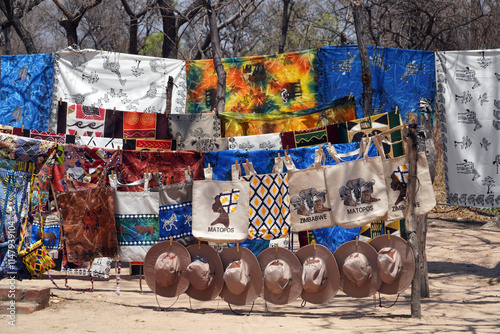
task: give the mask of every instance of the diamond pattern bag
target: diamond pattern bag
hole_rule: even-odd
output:
[[[278,156],[275,160],[275,167],[272,174],[257,174],[251,162],[243,163],[246,175],[242,179],[249,182],[250,190],[250,209],[249,213],[250,217],[248,239],[255,239],[272,240],[287,236],[290,228],[290,202],[288,178],[288,173],[283,173],[283,159]]]

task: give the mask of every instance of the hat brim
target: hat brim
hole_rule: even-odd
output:
[[[249,268],[249,272],[250,278],[248,283],[244,292],[238,295],[232,294],[225,283],[220,295],[223,300],[230,304],[239,305],[246,305],[252,303],[261,293],[263,284],[262,273],[256,256],[248,249],[244,247],[230,247],[225,249],[219,254],[225,271],[230,263],[236,260],[242,260],[246,262]]]
[[[291,270],[292,274],[292,280],[280,294],[271,292],[267,287],[264,280],[263,289],[263,298],[268,302],[278,305],[282,305],[290,303],[297,299],[302,294],[301,267],[300,262],[295,254],[287,249],[279,247],[265,249],[259,254],[257,258],[263,275],[268,264],[277,259],[281,260],[287,263]]]
[[[146,254],[144,261],[144,274],[146,282],[149,288],[158,295],[165,297],[175,297],[185,292],[189,286],[189,280],[187,274],[187,267],[191,261],[190,255],[186,248],[180,244],[174,241],[170,245],[170,241],[163,241],[152,246]],[[180,261],[181,271],[178,281],[174,284],[168,287],[162,287],[156,283],[155,270],[156,261],[160,255],[167,252],[171,252],[177,255]]]
[[[333,254],[337,262],[340,275],[340,289],[347,295],[356,298],[361,298],[370,296],[377,292],[382,282],[379,274],[377,262],[377,251],[370,245],[363,241],[358,241],[354,240],[342,244]],[[372,269],[372,274],[370,278],[363,286],[359,287],[352,283],[343,272],[343,268],[346,258],[351,254],[357,252],[363,254],[367,258]]]
[[[327,302],[333,298],[337,293],[340,287],[340,274],[336,259],[329,249],[325,246],[316,244],[317,245],[308,245],[301,248],[296,252],[296,255],[300,261],[301,265],[301,269],[306,260],[311,257],[316,257],[322,260],[326,267],[327,278],[325,282],[319,290],[315,292],[310,292],[303,289],[301,296],[304,301],[314,304],[322,304]]]
[[[373,239],[368,243],[376,250],[377,254],[382,248],[389,247],[396,249],[400,255],[403,263],[403,267],[400,273],[400,276],[390,284],[382,282],[381,286],[378,291],[384,294],[397,294],[402,292],[409,287],[413,279],[415,272],[415,261],[412,249],[408,242],[398,236],[390,235],[381,235]]]
[[[203,290],[198,290],[191,284],[186,291],[186,294],[191,298],[202,301],[207,301],[215,299],[220,293],[224,284],[223,276],[224,270],[219,254],[210,246],[206,244],[194,244],[187,247],[187,249],[191,257],[191,262],[195,260],[197,256],[203,257],[208,260],[214,273],[210,286]]]

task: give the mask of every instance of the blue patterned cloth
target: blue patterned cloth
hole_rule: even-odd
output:
[[[167,240],[171,237],[176,239],[192,235],[192,201],[168,205],[163,205],[159,207],[160,238],[160,240]]]
[[[237,160],[239,164],[245,163],[247,158],[252,163],[257,174],[264,174],[271,173],[274,163],[274,158],[278,156],[278,152],[281,156],[285,155],[286,150],[265,150],[253,151],[231,150],[225,150],[227,151],[209,152],[205,153],[205,158],[204,163],[207,168],[209,163],[212,168],[214,180],[231,180],[231,167]],[[307,168],[314,163],[314,153],[318,146],[296,148],[288,150],[288,155],[291,156],[297,169],[303,169]],[[359,148],[360,144],[358,141],[357,143],[335,144],[334,147],[339,154],[351,152]],[[326,157],[325,165],[335,165],[335,161],[326,150],[329,145],[321,145]],[[369,156],[377,156],[377,150],[373,143],[369,150]],[[344,160],[350,160],[353,157],[349,157]],[[242,168],[243,175],[245,175],[244,169]]]
[[[406,113],[413,112],[419,112],[419,104],[420,98],[427,98],[433,105],[436,92],[435,67],[434,53],[430,51],[411,50],[368,46],[368,54],[370,59],[373,93],[373,114],[378,114],[395,110],[396,106],[401,113],[402,120],[407,123]],[[327,46],[319,49],[319,72],[318,79],[319,105],[324,104],[352,93],[357,103],[357,117],[361,119],[363,110],[361,62],[357,45],[349,45],[345,46]]]
[[[0,102],[0,124],[22,127],[33,130],[42,131],[47,131],[49,118],[52,91],[53,75],[53,64],[54,58],[52,54],[32,54],[30,55],[11,55],[1,56]]]
[[[256,256],[257,256],[263,251],[268,248],[269,248],[270,242],[269,240],[251,239],[247,239],[244,241],[239,243],[239,247],[243,247],[247,248]],[[228,243],[229,248],[230,247],[235,247],[237,243]]]
[[[314,236],[317,244],[320,244],[328,248],[332,253],[342,244],[349,241],[354,240],[359,236],[360,231],[362,227],[350,228],[345,228],[337,225],[332,227],[312,230]]]

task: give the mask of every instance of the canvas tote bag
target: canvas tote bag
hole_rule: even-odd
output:
[[[250,200],[249,204],[250,208],[249,215],[250,215],[248,237],[250,239],[273,240],[279,238],[286,237],[290,229],[290,202],[288,178],[288,173],[283,173],[283,157],[276,157],[273,169],[273,173],[257,175],[252,163],[248,161],[242,164],[245,170],[246,175],[241,178],[249,182],[250,188]]]
[[[345,154],[337,154],[334,146],[330,145],[327,150],[330,155],[334,158],[337,164],[324,167],[324,171],[327,187],[330,193],[330,204],[332,208],[332,212],[335,222],[339,225],[346,228],[359,227],[378,219],[384,216],[387,212],[388,207],[386,187],[383,170],[382,159],[380,156],[372,157],[368,157],[368,150],[371,144],[371,139],[367,139],[369,140],[361,146],[359,150]],[[345,156],[351,156],[357,153],[357,159],[353,161],[344,161]]]
[[[212,172],[210,167],[205,169],[205,180],[197,180],[193,181],[193,220],[192,222],[193,234],[197,239],[212,242],[241,242],[247,239],[248,235],[249,221],[249,200],[250,188],[248,182],[239,179],[241,173],[239,164],[234,164],[231,169],[232,173],[232,181],[216,181],[212,180]]]
[[[382,160],[388,200],[388,211],[382,220],[389,221],[405,219],[406,199],[406,194],[409,176],[408,143],[404,138],[402,141],[405,151],[405,155],[395,158],[388,158],[382,154]],[[435,207],[436,201],[425,152],[423,151],[417,153],[417,189],[415,203],[415,214],[420,215],[424,214],[430,211]],[[379,152],[383,152],[381,144],[386,143],[390,145],[397,144],[390,141],[389,136],[393,131],[399,130],[403,126],[378,134],[373,138]]]
[[[326,186],[323,168],[320,161],[325,158],[323,150],[320,147],[315,153],[315,162],[308,168],[301,170],[296,170],[295,166],[291,158],[287,155],[285,158],[285,163],[289,172],[289,186],[291,209],[291,227],[293,232],[307,231],[320,228],[330,227],[335,225],[332,215],[332,208],[330,205],[329,193]]]
[[[114,173],[109,176],[110,185],[116,189],[120,187],[134,186],[144,184],[144,192],[129,192],[125,191],[121,192],[116,191],[114,200],[115,220],[117,232],[118,244],[118,253],[120,260],[130,262],[143,262],[146,254],[151,247],[160,241],[159,236],[159,193],[149,191],[149,182],[151,178],[151,173],[145,173],[144,178],[129,184],[123,184],[119,183]]]

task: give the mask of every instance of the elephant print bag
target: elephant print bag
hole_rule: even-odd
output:
[[[217,181],[211,180],[211,167],[205,169],[205,180],[193,180],[193,205],[192,228],[193,236],[201,240],[212,242],[241,242],[247,239],[249,226],[249,199],[250,191],[249,182],[245,181],[239,179],[241,166],[237,165],[232,165],[232,181]]]
[[[128,184],[123,184],[119,183],[114,172],[109,178],[111,186],[115,188],[140,185],[144,183],[144,192],[138,192],[116,191],[114,201],[115,216],[118,244],[118,253],[120,260],[130,262],[143,262],[146,254],[151,247],[160,241],[159,236],[159,196],[158,192],[150,192],[149,187],[150,173],[144,174],[144,178],[135,182]]]
[[[346,154],[338,154],[333,146],[329,146],[327,150],[337,164],[324,167],[324,171],[327,187],[330,193],[330,204],[332,208],[332,212],[335,222],[342,227],[349,228],[359,227],[381,218],[387,213],[388,205],[386,187],[383,170],[382,159],[380,156],[368,157],[368,150],[371,144],[371,138],[368,142],[361,145],[360,149]],[[354,155],[357,154],[357,159],[352,161],[344,161],[345,157]]]
[[[286,155],[285,163],[288,168],[291,220],[291,229],[295,232],[305,231],[334,226],[335,224],[332,215],[332,210],[330,203],[329,194],[326,187],[324,172],[321,163],[321,159],[324,159],[324,154],[321,148],[315,151],[315,162],[308,168],[301,170],[296,170],[292,159]]]

